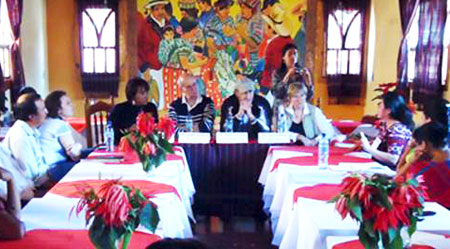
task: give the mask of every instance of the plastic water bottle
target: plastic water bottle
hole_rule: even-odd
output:
[[[190,116],[189,114],[186,120],[186,132],[193,132],[193,122],[191,114]]]
[[[328,166],[329,148],[329,142],[325,134],[322,134],[318,145],[318,165],[319,169],[326,169]]]
[[[108,121],[108,122],[105,129],[104,134],[106,147],[107,151],[114,151],[114,132],[111,121]]]
[[[233,122],[233,116],[231,111],[231,107],[228,111],[224,125],[224,131],[227,132],[233,132],[234,125]]]
[[[277,131],[278,133],[282,133],[287,132],[286,129],[286,117],[284,112],[279,112],[278,119]]]

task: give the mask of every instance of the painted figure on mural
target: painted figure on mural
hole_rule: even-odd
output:
[[[138,29],[137,36],[138,58],[139,75],[141,76],[149,70],[151,78],[155,80],[156,84],[151,84],[152,92],[155,87],[158,91],[158,96],[154,101],[158,103],[159,108],[161,109],[163,105],[163,101],[161,96],[164,96],[162,82],[162,71],[161,69],[162,65],[158,58],[158,53],[160,42],[162,38],[162,30],[166,23],[164,18],[165,12],[164,6],[170,2],[166,0],[150,0],[144,5],[145,15],[138,12]],[[152,97],[155,98],[155,97],[152,93]]]
[[[187,39],[179,38],[175,38],[175,31],[171,25],[164,27],[163,34],[163,39],[160,44],[158,55],[159,60],[163,65],[163,74],[165,109],[167,109],[170,103],[175,99],[181,96],[181,92],[178,88],[177,83],[178,78],[180,77],[184,70],[192,73],[206,63],[206,58],[200,53],[196,53],[191,43]]]
[[[238,46],[239,53],[238,64],[243,60],[248,61],[247,65],[242,65],[241,73],[254,80],[258,79],[264,67],[264,60],[259,58],[259,49],[264,37],[264,22],[261,15],[261,4],[260,0],[239,0],[238,2],[241,12],[237,16],[236,20],[237,26],[236,30],[237,42],[240,46]]]
[[[307,5],[306,0],[299,2],[294,8],[293,7],[292,14],[297,17],[300,24],[300,26],[294,38],[294,41],[298,49],[299,53],[299,60],[298,62],[301,67],[305,66],[306,44],[306,20]]]
[[[197,1],[199,9],[201,12],[199,19],[199,24],[201,29],[203,30],[208,22],[213,17],[215,13],[211,3],[211,0],[199,0]]]
[[[236,81],[236,76],[233,70],[234,61],[237,56],[237,52],[235,48],[236,43],[234,35],[236,27],[232,17],[229,14],[233,1],[229,0],[219,0],[214,4],[215,14],[205,26],[205,32],[207,48],[208,49],[209,61],[202,72],[202,77],[207,85],[214,86],[216,80],[223,98],[230,96],[234,91],[234,85]]]
[[[268,38],[267,45],[264,57],[265,59],[265,67],[262,75],[261,84],[261,93],[268,94],[272,87],[272,79],[274,72],[280,68],[282,64],[282,51],[284,46],[288,44],[293,44],[294,42],[290,35],[292,30],[291,22],[283,17],[284,11],[279,8],[273,8],[269,15],[262,15],[266,25],[265,29],[267,38]]]
[[[183,18],[190,17],[196,20],[197,20],[198,16],[198,10],[196,6],[196,1],[194,0],[178,0],[178,6],[180,10],[181,15],[181,19]]]

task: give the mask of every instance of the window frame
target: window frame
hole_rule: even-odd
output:
[[[80,67],[79,66],[83,90],[87,97],[91,97],[106,98],[112,96],[117,97],[118,95],[119,82],[120,78],[120,52],[119,35],[120,31],[119,22],[119,15],[118,0],[100,1],[96,0],[92,1],[86,0],[78,0],[79,39]],[[98,43],[96,48],[105,49],[105,72],[95,72],[95,52],[94,50],[93,68],[93,72],[84,72],[84,48],[91,48],[91,46],[84,46],[83,27],[83,13],[89,9],[102,9],[104,8],[112,9],[105,19],[99,32],[94,24],[93,19],[88,13],[87,15],[95,29],[96,30]],[[106,50],[113,47],[101,47],[101,41],[102,31],[111,15],[111,13],[115,13],[115,47],[114,45],[115,53],[115,72],[111,73],[107,73]]]
[[[10,18],[8,12],[6,0],[0,0],[0,13],[4,11],[6,11],[6,15],[1,16],[5,16],[8,21],[5,25],[5,26],[9,30],[5,31],[4,35],[8,35],[6,31],[9,31],[9,35],[11,35],[11,40],[10,44],[6,43],[7,42],[4,43],[0,41],[0,57],[4,57],[5,58],[0,58],[0,62],[8,62],[9,67],[5,67],[4,63],[1,63],[1,69],[3,74],[3,78],[5,82],[10,83],[13,79],[13,73],[12,52],[12,47],[14,43],[14,37],[10,21]],[[6,68],[10,69],[6,71],[5,70]],[[2,23],[0,26],[1,27]]]

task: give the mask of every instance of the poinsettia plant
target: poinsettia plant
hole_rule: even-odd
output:
[[[332,199],[338,212],[339,212],[343,219],[348,215],[357,220],[360,224],[358,235],[361,242],[366,249],[380,248],[378,247],[381,243],[385,249],[403,249],[403,241],[400,235],[400,231],[403,226],[408,227],[408,233],[410,237],[415,231],[418,216],[422,214],[424,201],[425,189],[422,184],[421,178],[415,178],[411,175],[403,176],[398,176],[394,178],[380,174],[375,174],[369,177],[361,174],[354,174],[343,179],[342,184],[342,190],[340,194]]]
[[[147,172],[161,165],[166,159],[166,155],[170,153],[174,153],[172,145],[167,140],[172,137],[175,129],[175,123],[170,119],[162,116],[157,124],[152,116],[148,113],[140,113],[136,120],[136,126],[125,133],[119,144],[119,150],[127,153],[135,151],[143,165],[143,169]]]
[[[92,223],[89,228],[89,238],[96,248],[109,249],[116,249],[119,241],[122,241],[122,249],[127,248],[131,238],[132,234],[140,224],[154,233],[159,222],[159,216],[155,204],[149,200],[152,196],[141,192],[139,189],[129,187],[124,185],[118,180],[112,180],[103,184],[97,192],[91,186],[84,186],[80,188],[82,196],[76,207],[77,216],[85,209],[85,217],[87,226],[93,218]]]

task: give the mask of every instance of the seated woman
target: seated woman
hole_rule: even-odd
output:
[[[21,207],[19,194],[16,188],[14,178],[10,172],[5,169],[0,165],[0,184],[4,184],[6,181],[6,192],[1,187],[0,190],[0,240],[3,239],[7,240],[16,239],[21,239],[25,234],[25,228],[24,224],[20,220],[20,213]]]
[[[414,131],[413,138],[415,142],[415,155],[411,162],[404,165],[404,167],[398,169],[397,173],[400,175],[411,173],[415,175],[422,175],[430,199],[439,203],[447,208],[450,208],[450,154],[446,142],[448,132],[446,127],[436,122],[430,122],[420,127]]]
[[[424,104],[423,115],[423,125],[432,122],[436,122],[441,124],[445,126],[448,124],[447,108],[446,106],[449,102],[445,99],[433,99],[435,100],[428,101]],[[415,146],[418,146],[412,138],[407,147],[404,151],[397,165],[397,169],[402,168],[405,164],[410,162],[414,158],[415,150]]]
[[[382,96],[382,100],[378,105],[378,111],[377,115],[380,120],[380,132],[377,139],[381,142],[378,147],[371,145],[365,136],[362,136],[361,140],[362,148],[373,156],[373,158],[390,167],[395,169],[395,166],[399,160],[400,156],[411,138],[412,132],[411,132],[414,127],[414,123],[412,119],[412,113],[406,105],[402,97],[396,93],[392,92],[388,92]]]
[[[325,134],[328,139],[332,138],[335,134],[334,130],[330,122],[326,118],[321,110],[307,102],[308,90],[307,86],[302,83],[294,83],[289,85],[287,93],[287,105],[280,105],[275,108],[274,118],[275,126],[278,129],[279,122],[278,117],[284,113],[286,118],[286,128],[291,132],[297,134],[296,140],[302,144],[308,146],[316,146],[321,134]]]
[[[149,84],[144,80],[137,77],[129,80],[126,86],[126,95],[127,101],[117,104],[113,109],[111,113],[110,118],[114,131],[115,141],[116,146],[120,141],[121,137],[124,135],[124,131],[134,127],[138,114],[142,112],[151,113],[155,120],[155,122],[158,122],[158,113],[156,105],[152,103],[148,102],[148,98]]]
[[[48,112],[47,117],[39,128],[40,136],[40,144],[47,164],[51,167],[57,164],[59,168],[64,167],[65,170],[61,171],[61,174],[66,174],[80,157],[81,151],[83,147],[81,143],[77,142],[72,133],[72,129],[69,123],[64,120],[64,119],[73,115],[73,108],[71,99],[67,96],[66,92],[57,90],[57,91],[52,92],[45,98],[45,105]]]
[[[298,55],[298,51],[296,45],[291,43],[289,43],[283,47],[282,54],[282,62],[281,67],[277,70],[275,72],[272,79],[272,89],[271,91],[275,99],[274,105],[275,107],[280,104],[284,100],[286,100],[287,95],[287,91],[290,84],[300,82],[305,84],[308,89],[307,101],[311,101],[314,92],[313,87],[312,79],[310,73],[307,68],[300,68],[297,63]]]

